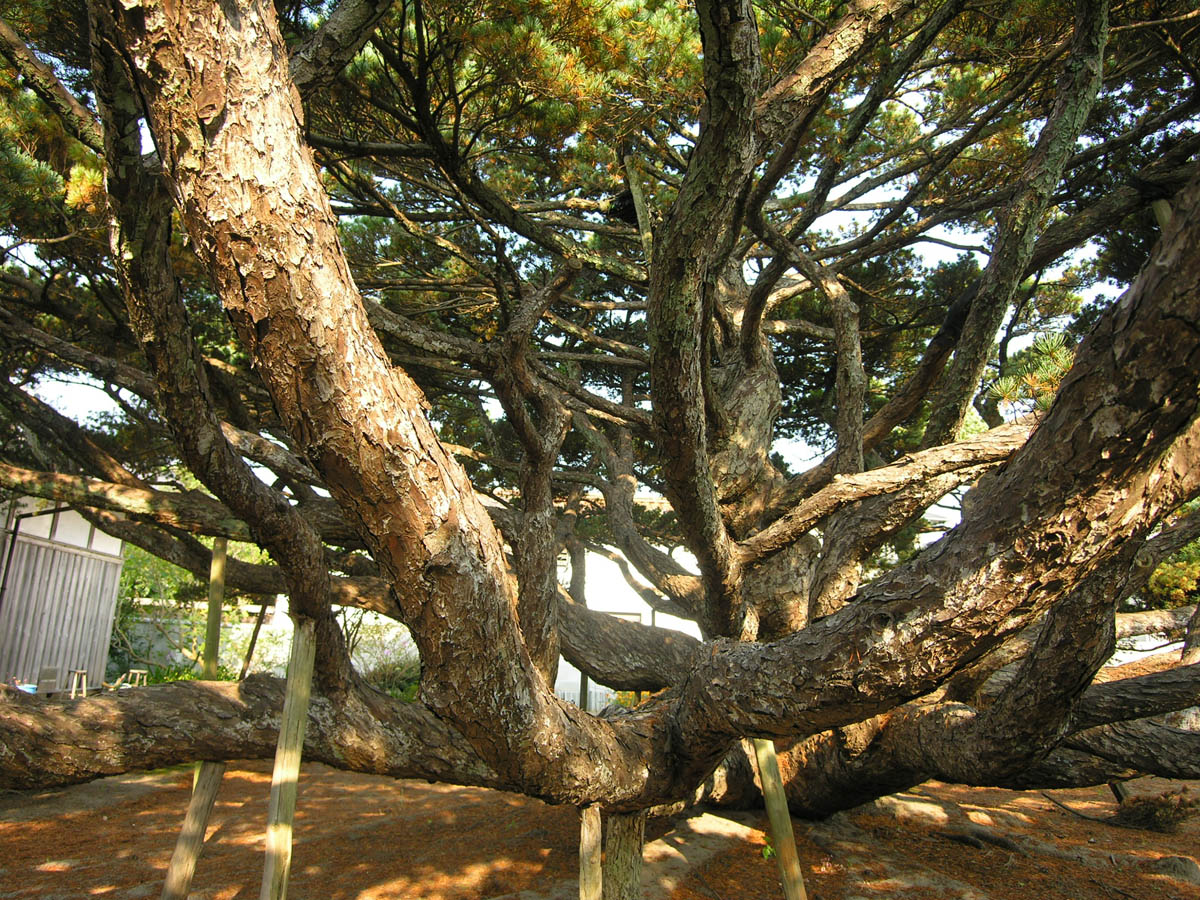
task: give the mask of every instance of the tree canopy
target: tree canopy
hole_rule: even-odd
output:
[[[200,575],[209,565],[201,534],[258,542],[271,564],[229,563],[228,583],[246,594],[282,594],[318,634],[317,679],[305,754],[342,767],[506,787],[555,801],[630,812],[697,796],[742,803],[753,789],[740,738],[779,740],[793,811],[816,815],[931,778],[1022,787],[1095,783],[1143,771],[1197,778],[1196,734],[1169,729],[1152,717],[1196,702],[1196,665],[1109,685],[1091,683],[1119,634],[1186,628],[1196,579],[1147,590],[1152,571],[1198,538],[1200,351],[1200,17],[1188,2],[657,0],[342,0],[338,3],[132,0],[118,4],[0,3],[1,357],[0,484],[75,505],[102,529]],[[63,708],[2,700],[0,784],[69,782],[145,765],[270,753],[278,723],[279,684],[261,678],[238,685],[171,684]],[[351,668],[331,604],[377,609],[407,624],[422,658],[421,690],[410,704],[371,691]],[[587,610],[586,550],[618,556],[651,606],[698,622],[703,641]],[[553,696],[559,653],[603,685],[658,693],[631,712],[598,718]],[[81,428],[37,398],[36,384],[52,377],[88,378],[121,409]],[[963,489],[961,523],[924,549],[916,539],[933,504]],[[1116,616],[1121,603],[1157,589],[1182,609]],[[571,585],[559,586],[557,559],[571,557]],[[786,455],[802,443],[815,462]]]

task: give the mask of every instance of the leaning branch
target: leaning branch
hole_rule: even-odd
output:
[[[750,562],[780,551],[832,513],[855,502],[895,492],[951,471],[1002,462],[1023,445],[1031,431],[1031,424],[1022,422],[1001,426],[975,438],[911,454],[894,464],[858,474],[834,476],[832,483],[800,503],[770,526],[739,544],[738,551],[743,562]]]
[[[202,493],[191,491],[175,493],[142,488],[57,473],[35,471],[0,463],[0,486],[28,495],[64,502],[73,506],[101,509],[142,517],[195,534],[227,537],[232,540],[247,541],[253,540],[245,523],[216,500]]]
[[[370,38],[379,22],[393,5],[393,0],[341,0],[326,20],[314,34],[292,52],[290,66],[291,79],[303,96],[331,84],[339,73],[357,54]]]
[[[6,22],[0,21],[0,52],[21,75],[27,85],[56,113],[66,130],[95,153],[103,154],[103,141],[99,124],[94,116],[61,82],[50,67],[40,61],[37,57]]]

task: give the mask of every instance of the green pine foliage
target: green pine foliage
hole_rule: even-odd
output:
[[[1064,334],[1046,334],[1037,338],[1028,349],[1020,353],[1007,373],[996,380],[991,391],[993,397],[1002,405],[1019,414],[1048,409],[1074,359],[1074,349]]]

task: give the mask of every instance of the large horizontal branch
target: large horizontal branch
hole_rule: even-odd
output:
[[[23,789],[73,783],[122,772],[160,767],[198,760],[272,757],[275,752],[283,700],[283,681],[269,676],[254,676],[242,682],[179,682],[95,695],[78,700],[45,700],[0,686],[0,789]],[[340,768],[401,777],[419,777],[455,783],[503,787],[507,786],[473,753],[464,739],[420,703],[405,703],[362,687],[331,699],[315,691],[309,707],[304,757]]]
[[[200,542],[183,535],[172,535],[161,527],[123,518],[111,512],[85,509],[82,514],[111,536],[135,545],[203,579],[209,576],[212,552]],[[339,605],[365,609],[399,619],[399,610],[387,582],[375,575],[333,576],[330,580],[330,600]],[[289,592],[284,572],[278,566],[245,562],[229,556],[226,563],[226,583],[229,588],[243,593],[271,597]]]
[[[1107,760],[1085,751],[1059,746],[1024,770],[1005,780],[996,786],[1016,790],[1041,790],[1089,787],[1137,777],[1145,773],[1135,766],[1128,766]]]
[[[1200,663],[1090,686],[1085,692],[1070,718],[1069,731],[1073,733],[1098,725],[1138,719],[1200,705]]]
[[[919,700],[880,716],[796,742],[785,742],[780,750],[783,767],[803,767],[804,776],[792,779],[787,789],[794,814],[823,816],[889,792],[905,789],[932,778],[978,786],[1002,786],[1022,789],[1093,785],[1141,774],[1159,774],[1168,777],[1196,777],[1185,773],[1197,767],[1183,755],[1190,746],[1194,753],[1199,735],[1178,739],[1179,733],[1133,721],[1126,726],[1094,728],[1060,742],[1060,736],[1052,733],[1033,743],[1014,740],[1003,746],[997,759],[977,756],[994,748],[979,743],[977,732],[988,712],[962,704]],[[1138,707],[1160,713],[1188,706],[1187,692],[1165,687],[1171,679],[1163,677],[1158,684],[1138,678],[1126,680],[1123,697]],[[1120,719],[1132,718],[1108,702],[1117,699],[1105,684],[1087,689],[1080,708],[1086,708],[1094,701]],[[1166,760],[1153,759],[1156,746],[1170,748]],[[1197,677],[1193,672],[1184,677],[1194,685]],[[1063,764],[1067,759],[1079,764],[1072,767]]]
[[[34,496],[58,501],[79,507],[101,509],[149,518],[163,525],[174,527],[195,534],[226,537],[233,540],[254,541],[247,525],[218,500],[197,491],[170,492],[137,487],[58,473],[36,471],[0,463],[0,486]],[[317,526],[323,537],[332,542],[358,546],[361,542],[360,536],[337,518],[333,503],[317,503],[299,507],[300,512]]]
[[[1158,610],[1150,610],[1132,613],[1118,614],[1116,618],[1116,635],[1117,639],[1147,634],[1163,633],[1170,637],[1181,637],[1190,619],[1196,611],[1196,605],[1172,609]]]
[[[1130,179],[1130,183],[1117,186],[1086,206],[1049,224],[1036,243],[1025,275],[1039,271],[1127,216],[1145,207],[1164,193],[1170,195],[1184,188],[1200,167],[1200,163],[1192,158],[1200,147],[1200,134],[1182,138],[1153,163],[1138,170]]]
[[[623,620],[603,612],[590,610],[578,603],[563,601],[559,608],[559,622],[564,657],[594,681],[617,690],[657,690],[682,682],[691,669],[703,644],[685,633]]]
[[[1200,779],[1200,732],[1186,731],[1171,728],[1151,720],[1138,720],[1099,726],[1074,734],[1064,741],[1066,747],[1094,755],[1115,764],[1162,777],[1180,779]]]
[[[794,814],[816,818],[936,778],[950,782],[1021,789],[1089,786],[1149,773],[1191,778],[1183,752],[1196,741],[1159,729],[1146,729],[1140,721],[1121,731],[1121,743],[1110,737],[1096,747],[1114,758],[1104,759],[1051,733],[1034,742],[1010,741],[996,754],[1004,759],[974,757],[995,749],[979,743],[977,731],[988,709],[923,698],[872,718],[795,741],[780,741],[780,762],[787,777],[788,800]],[[1196,673],[1184,672],[1183,678],[1168,673],[1124,680],[1120,689],[1099,684],[1086,690],[1079,708],[1112,718],[1107,721],[1130,718],[1132,710],[1160,713],[1188,706],[1192,699],[1182,684],[1196,685]],[[738,804],[744,788],[734,782],[743,777],[735,764],[723,774],[727,782],[713,799]],[[1163,763],[1151,758],[1161,742],[1173,750]],[[1078,746],[1109,731],[1086,732]],[[1131,709],[1119,709],[1120,702],[1129,702]],[[725,766],[739,755],[736,747]]]
[[[0,486],[28,495],[59,501],[75,506],[102,509],[150,518],[160,523],[196,534],[224,536],[234,540],[251,541],[252,537],[244,522],[213,498],[195,491],[169,492],[141,488],[56,473],[35,471],[0,463]]]

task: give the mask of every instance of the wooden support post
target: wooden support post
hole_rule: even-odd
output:
[[[239,675],[239,682],[246,678],[258,637],[264,620],[267,607],[265,599],[260,605],[259,609],[243,663]]]
[[[1116,781],[1109,781],[1108,785],[1118,804],[1123,804],[1129,798],[1130,794],[1129,790],[1122,782]]]
[[[588,703],[589,681],[586,673],[580,672],[580,694],[579,705],[580,709],[586,712],[588,711]]]
[[[219,762],[202,762],[196,765],[193,776],[193,793],[169,867],[161,898],[165,900],[186,900],[197,862],[201,854],[209,818],[226,765]],[[216,538],[210,570],[209,598],[205,647],[203,657],[203,678],[210,679],[216,678],[220,630],[221,609],[223,601],[226,542],[225,538]],[[140,670],[130,670],[133,683],[137,683],[139,675],[145,684],[145,674]]]
[[[642,810],[626,814],[611,814],[606,817],[602,872],[604,900],[640,900],[643,896],[641,880],[646,812]]]
[[[218,673],[220,632],[225,582],[225,570],[227,551],[227,540],[223,537],[216,537],[214,543],[210,567],[210,580],[208,594],[208,605],[202,675],[205,680],[216,680]]]
[[[184,823],[169,865],[165,884],[161,896],[161,900],[186,900],[197,862],[202,851],[207,825],[225,768],[225,763],[206,762],[200,764]]]
[[[602,900],[602,841],[601,814],[598,806],[592,805],[580,809],[579,876],[579,900]]]
[[[287,675],[286,691],[272,779],[269,805],[265,863],[260,900],[285,900],[292,852],[292,831],[297,793],[298,777],[306,725],[315,655],[315,625],[310,619],[297,620],[293,637]]]
[[[227,553],[227,538],[217,537],[214,542],[210,565],[210,578],[208,590],[205,643],[202,658],[202,679],[207,680],[216,680],[218,676],[220,635],[225,585],[225,572]],[[198,763],[193,774],[193,792],[197,791],[202,772],[210,763]],[[207,824],[205,820],[200,826],[202,834]]]
[[[772,844],[777,857],[786,900],[808,900],[799,863],[791,819],[773,741],[755,738],[753,742],[771,831]]]

